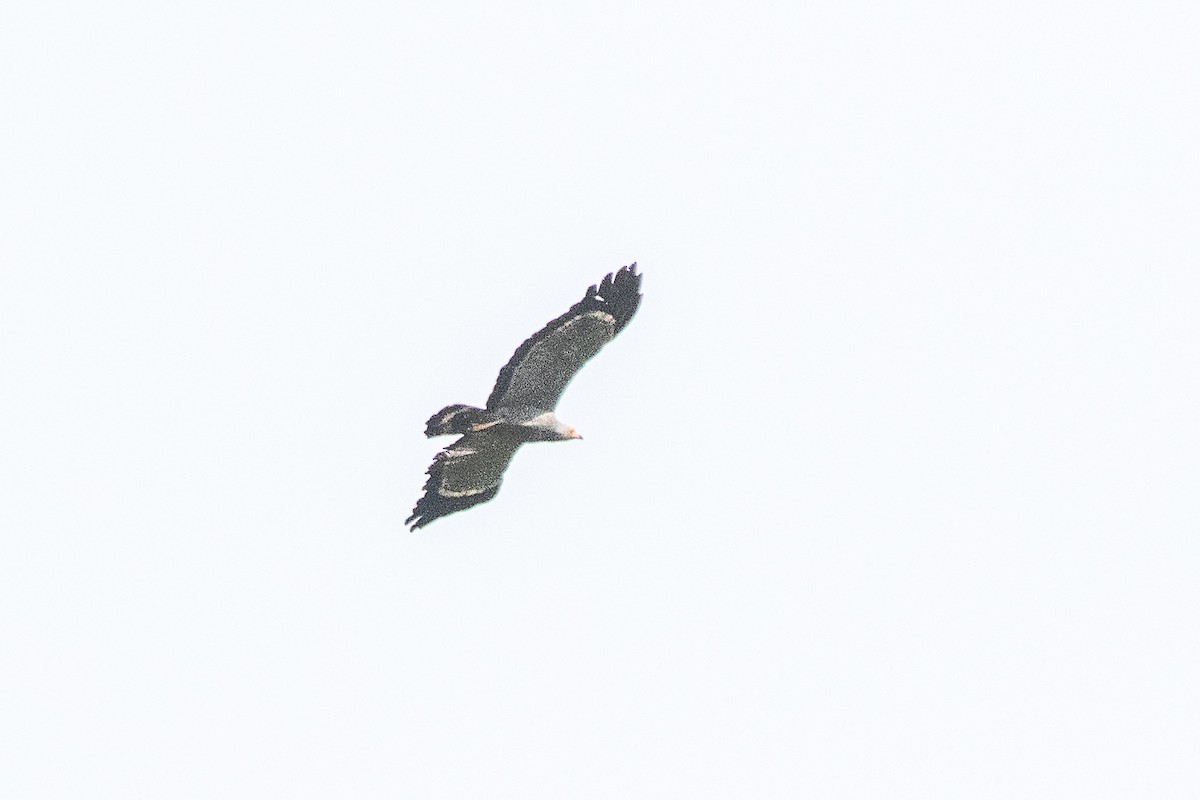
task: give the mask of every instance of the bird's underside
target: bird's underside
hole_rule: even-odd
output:
[[[500,487],[504,473],[520,445],[535,441],[562,441],[581,438],[575,430],[558,420],[554,413],[559,398],[576,372],[627,324],[640,305],[640,279],[635,263],[605,277],[599,286],[591,286],[583,299],[524,342],[501,371],[485,409],[456,403],[437,412],[426,423],[426,437],[455,434],[462,436],[436,455],[428,471],[423,493],[406,522],[415,530],[443,517],[494,498]]]

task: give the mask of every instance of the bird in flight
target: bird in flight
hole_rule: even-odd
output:
[[[584,298],[524,342],[501,371],[484,409],[461,404],[447,406],[426,421],[426,437],[453,434],[462,436],[437,454],[428,471],[423,493],[405,524],[416,530],[442,517],[490,500],[497,494],[505,471],[519,447],[526,442],[563,441],[582,438],[574,429],[560,421],[553,412],[564,390],[581,367],[626,326],[639,307],[641,278],[636,262],[604,277],[600,284],[589,287]]]

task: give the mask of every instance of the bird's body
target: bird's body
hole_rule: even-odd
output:
[[[458,433],[462,437],[437,454],[427,473],[426,489],[406,523],[417,529],[439,518],[492,499],[498,491],[505,471],[517,449],[527,442],[560,441],[583,438],[555,416],[555,408],[564,389],[580,368],[627,324],[640,305],[640,279],[635,263],[605,277],[599,286],[592,285],[582,300],[524,342],[502,370],[484,409],[456,403],[441,410],[426,421],[426,437]]]

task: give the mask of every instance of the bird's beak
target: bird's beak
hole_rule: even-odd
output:
[[[570,434],[571,438],[576,439],[582,440],[583,437],[573,428],[570,428]]]

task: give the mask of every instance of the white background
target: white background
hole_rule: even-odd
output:
[[[0,26],[0,542],[0,796],[7,798],[1064,798],[1200,797],[1199,430],[1200,12],[1192,2],[1005,3],[13,3]],[[410,534],[402,526],[439,444],[421,437],[424,419],[449,402],[482,403],[513,348],[607,273],[637,259],[646,297],[636,320],[573,383],[558,411],[586,440],[522,449],[497,500]]]

